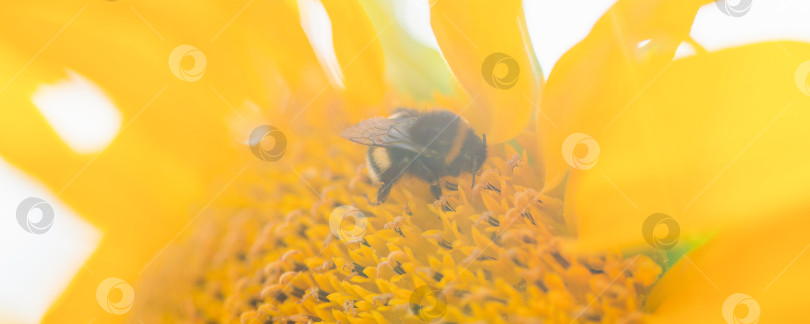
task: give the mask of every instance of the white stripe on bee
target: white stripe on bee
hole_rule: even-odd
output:
[[[386,149],[381,147],[375,147],[372,153],[375,161],[379,167],[383,170],[387,170],[391,165],[391,160],[389,155]]]
[[[375,183],[380,182],[379,175],[376,171],[377,167],[383,172],[391,166],[391,161],[389,156],[385,148],[380,147],[376,147],[372,149],[371,157],[367,155],[367,167],[369,171],[369,178]]]
[[[379,181],[379,177],[372,165],[373,162],[369,159],[367,157],[367,167],[369,171],[369,177],[373,183],[378,183]]]

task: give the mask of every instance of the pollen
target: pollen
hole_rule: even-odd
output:
[[[292,151],[284,158],[294,162],[301,178],[270,162],[249,170],[198,219],[188,232],[157,259],[137,288],[142,303],[133,309],[133,316],[146,322],[300,323],[469,322],[485,320],[504,323],[645,322],[648,316],[641,310],[650,289],[662,272],[661,267],[646,255],[623,254],[619,250],[585,254],[570,248],[577,237],[569,232],[562,214],[562,199],[545,188],[526,151],[518,152],[508,146],[493,151],[472,190],[470,174],[442,179],[445,196],[435,201],[424,185],[415,179],[404,179],[385,203],[374,207],[367,197],[376,190],[356,146],[345,144],[323,149],[328,159]],[[344,229],[329,225],[337,207],[349,205],[360,211],[365,222],[353,222]],[[357,240],[340,239],[346,235],[359,235]]]

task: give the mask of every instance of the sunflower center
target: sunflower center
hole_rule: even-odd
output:
[[[188,238],[167,251],[137,290],[148,302],[138,310],[137,318],[179,321],[193,318],[220,322],[237,321],[350,322],[365,319],[414,322],[429,321],[467,322],[497,316],[509,322],[636,321],[645,316],[640,309],[662,269],[646,255],[623,255],[620,250],[585,254],[567,248],[575,238],[569,236],[561,211],[562,201],[536,190],[538,174],[519,156],[491,156],[471,191],[471,174],[443,179],[445,196],[435,202],[426,185],[408,178],[400,182],[384,205],[371,205],[369,194],[376,191],[362,160],[352,160],[338,147],[328,151],[328,159],[291,151],[286,157],[300,171],[297,176],[269,162],[266,169],[245,171],[244,181],[223,195]]]

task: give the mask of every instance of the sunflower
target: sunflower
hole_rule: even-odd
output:
[[[440,48],[439,53],[413,40],[396,21],[391,1],[249,1],[243,3],[207,2],[157,3],[50,1],[46,6],[15,3],[2,12],[2,74],[12,76],[0,91],[6,111],[0,129],[0,151],[5,159],[39,178],[105,235],[99,247],[44,318],[44,322],[426,322],[711,322],[796,321],[802,315],[802,293],[809,287],[805,213],[810,171],[806,165],[810,100],[807,82],[810,45],[799,42],[773,40],[709,53],[688,36],[697,10],[711,1],[618,1],[599,20],[588,35],[561,58],[544,81],[531,46],[520,1],[430,2],[432,27]],[[365,169],[363,149],[337,136],[346,127],[368,117],[387,115],[396,106],[449,109],[460,114],[491,143],[490,156],[473,187],[471,174],[443,179],[445,196],[435,201],[422,183],[408,179],[395,188],[386,204],[371,205],[376,188]],[[107,149],[91,155],[71,151],[40,115],[29,98],[39,85],[64,79],[66,68],[99,83],[121,111],[125,125]],[[332,34],[325,42],[312,23],[322,11],[328,15]],[[675,52],[684,42],[695,49],[696,55],[675,59]]]

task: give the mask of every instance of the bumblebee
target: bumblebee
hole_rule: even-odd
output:
[[[440,110],[420,112],[414,109],[401,108],[388,118],[376,117],[365,120],[352,126],[343,132],[340,136],[353,142],[369,146],[367,153],[368,166],[372,180],[376,183],[381,183],[377,195],[377,205],[386,201],[392,187],[404,175],[412,175],[430,184],[431,194],[437,199],[441,198],[442,190],[439,181],[443,176],[457,176],[462,172],[471,172],[473,176],[472,184],[475,185],[475,175],[487,157],[486,134],[479,138],[466,120],[454,113],[446,110]]]

